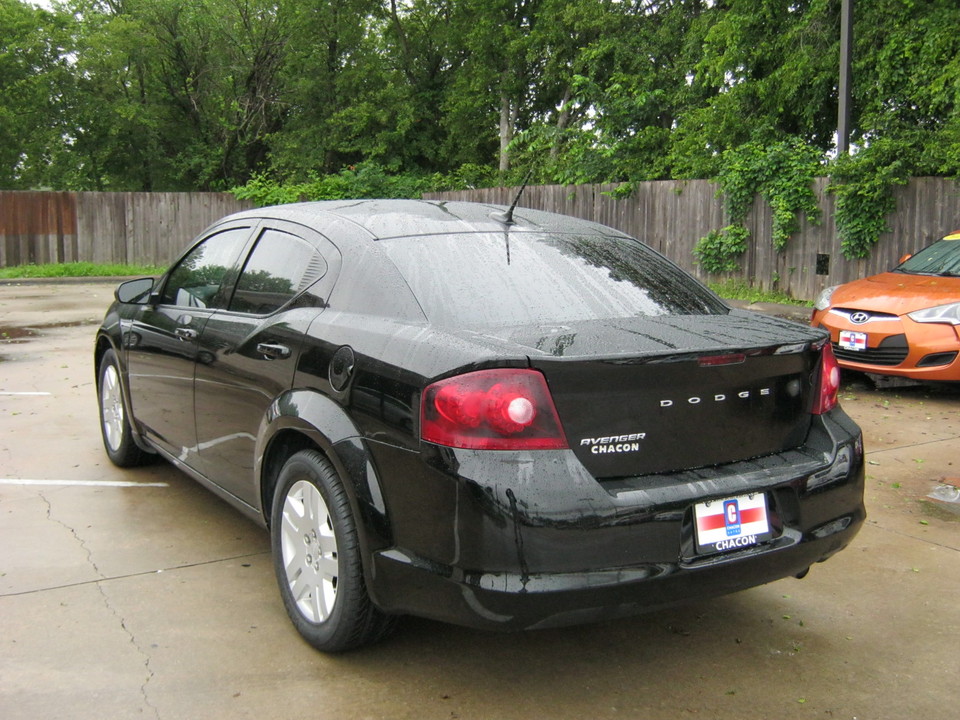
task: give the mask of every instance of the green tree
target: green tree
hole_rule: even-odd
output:
[[[387,77],[388,84],[380,93],[380,108],[392,108],[392,117],[377,135],[379,147],[372,158],[392,170],[441,171],[450,167],[444,154],[447,148],[444,109],[453,79],[460,70],[466,55],[463,38],[458,32],[458,16],[464,3],[453,0],[385,0],[385,21],[381,27],[381,51],[388,65],[397,73]]]
[[[553,50],[548,67],[554,68],[562,91],[561,112],[529,130],[529,151],[540,156],[550,153],[550,176],[557,181],[573,183],[670,178],[673,169],[670,149],[680,118],[687,107],[697,107],[707,93],[694,80],[701,42],[708,20],[717,13],[703,0],[665,0],[661,2],[619,2],[612,0],[581,0],[552,4],[557,6],[549,26],[559,30],[547,45]],[[573,42],[564,43],[558,33],[562,33]]]
[[[74,46],[77,93],[70,110],[71,130],[70,145],[80,160],[75,170],[79,184],[100,189],[216,189],[244,180],[267,159],[267,137],[282,127],[281,87],[278,76],[284,64],[287,39],[286,6],[282,3],[233,0],[74,0],[69,7],[79,20]]]
[[[345,166],[378,156],[375,137],[389,126],[392,103],[386,97],[394,80],[378,39],[379,27],[383,24],[381,0],[304,0],[290,5],[290,33],[286,62],[281,72],[283,113],[283,127],[269,136],[269,168],[278,176],[302,183],[318,173],[335,173]]]
[[[31,188],[45,185],[51,180],[46,172],[57,144],[57,133],[61,125],[60,112],[70,85],[71,71],[68,62],[69,18],[14,0],[0,0],[0,188]]]
[[[826,152],[832,145],[837,115],[837,92],[839,53],[839,3],[834,0],[729,0],[723,8],[715,7],[704,36],[693,83],[705,93],[705,101],[686,109],[678,122],[673,157],[678,176],[711,176],[718,171],[719,152],[752,141],[770,144],[795,136]]]

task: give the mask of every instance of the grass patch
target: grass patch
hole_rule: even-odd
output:
[[[24,265],[0,268],[0,279],[60,278],[95,277],[155,276],[160,274],[165,270],[159,267],[143,265],[109,264],[98,264],[87,262],[74,262],[36,265]]]
[[[745,281],[736,279],[728,279],[718,282],[707,283],[711,289],[723,298],[747,301],[751,303],[764,302],[783,304],[807,307],[812,307],[812,301],[798,300],[785,293],[778,291],[767,291],[754,288]]]

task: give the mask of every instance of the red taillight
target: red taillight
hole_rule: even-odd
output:
[[[816,414],[823,414],[838,406],[838,397],[840,386],[840,368],[834,354],[829,340],[824,346],[821,352],[821,362],[819,386],[812,412]]]
[[[525,369],[497,369],[473,372],[432,383],[424,392],[421,407],[421,436],[423,440],[450,447],[497,450],[561,449],[567,447],[556,410],[543,375],[537,371]]]

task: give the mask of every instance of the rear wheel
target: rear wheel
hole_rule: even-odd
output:
[[[306,450],[294,454],[281,470],[275,492],[271,515],[271,533],[273,562],[284,606],[298,632],[317,649],[328,652],[341,652],[374,642],[385,636],[393,627],[394,619],[381,612],[371,603],[364,584],[356,524],[343,486],[333,466],[318,451]]]
[[[115,353],[112,349],[105,352],[100,362],[98,379],[99,412],[102,437],[107,455],[114,464],[120,467],[130,467],[143,464],[149,457],[135,442],[125,406],[118,363]]]

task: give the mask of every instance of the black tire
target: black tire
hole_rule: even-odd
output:
[[[392,630],[395,619],[383,613],[371,603],[365,587],[356,525],[345,490],[334,468],[321,453],[304,449],[290,457],[280,472],[271,509],[271,539],[273,563],[283,603],[293,624],[306,641],[319,650],[332,653],[354,649],[380,640]]]
[[[112,463],[120,467],[134,467],[145,463],[152,457],[137,445],[134,439],[124,401],[122,383],[118,362],[114,352],[111,348],[105,352],[99,364],[97,391],[101,433],[105,450]]]

